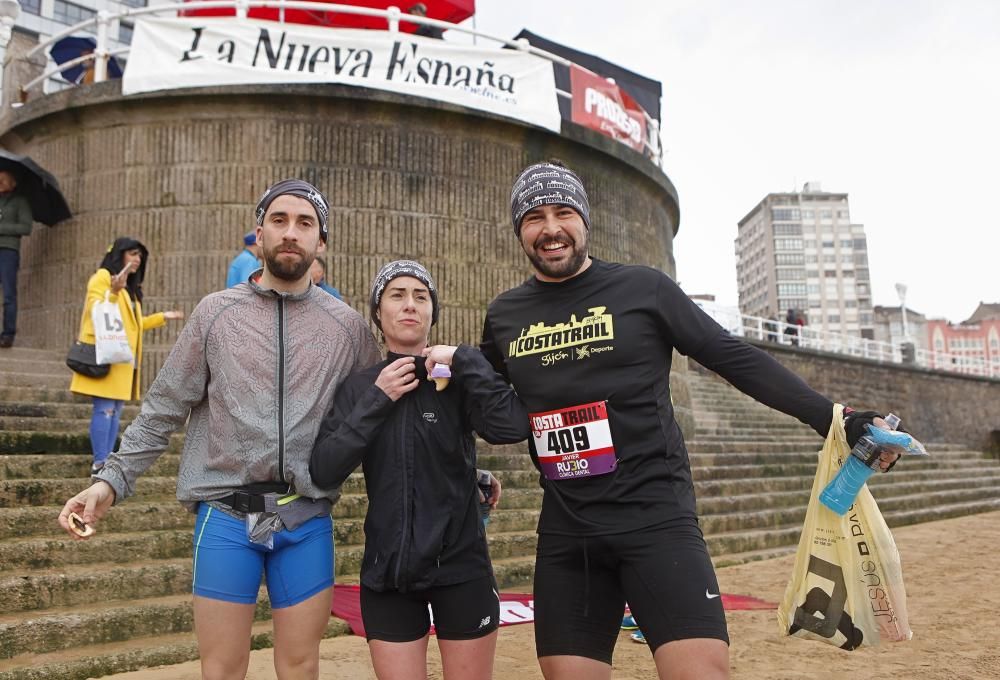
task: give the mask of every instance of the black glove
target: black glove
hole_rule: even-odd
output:
[[[883,416],[877,412],[873,411],[858,411],[846,406],[844,412],[844,425],[848,446],[853,449],[859,439],[867,433],[867,425],[873,425],[874,418],[882,418]]]
[[[873,411],[857,411],[849,407],[845,407],[844,412],[844,424],[847,441],[849,446],[853,449],[859,439],[863,436],[868,433],[867,425],[871,424],[874,427],[874,418],[883,418],[883,416],[877,412]],[[884,472],[890,471],[898,461],[901,456],[897,456],[887,467]],[[896,431],[903,432],[908,432],[903,427],[897,426]]]

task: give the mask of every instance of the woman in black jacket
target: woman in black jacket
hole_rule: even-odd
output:
[[[360,463],[364,473],[369,504],[365,524],[366,545],[361,571],[361,611],[375,671],[380,680],[426,677],[426,658],[431,606],[446,680],[491,678],[499,614],[499,601],[480,515],[474,432],[490,443],[515,443],[529,436],[527,411],[514,392],[474,347],[427,347],[429,333],[440,312],[436,289],[429,272],[417,262],[402,260],[384,265],[373,282],[370,300],[371,317],[383,333],[389,356],[382,362],[350,377],[339,388],[332,407],[322,425],[312,454],[310,470],[315,483],[324,489],[339,486]],[[443,387],[429,379],[424,360],[428,353],[434,361],[451,365],[452,379]]]

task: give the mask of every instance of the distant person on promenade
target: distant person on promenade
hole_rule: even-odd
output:
[[[226,282],[226,287],[231,288],[241,283],[246,283],[251,274],[261,268],[260,257],[262,252],[257,242],[256,230],[246,234],[243,238],[244,247],[232,261],[229,267]]]
[[[325,261],[318,256],[314,261],[310,269],[310,274],[313,284],[339,300],[343,299],[338,289],[330,285],[325,279],[327,268]]]
[[[93,406],[89,432],[93,456],[91,474],[99,472],[113,449],[118,435],[121,412],[125,401],[139,399],[143,350],[143,333],[162,326],[169,320],[183,320],[184,312],[173,310],[144,316],[142,307],[143,295],[143,282],[149,259],[148,249],[140,242],[130,237],[119,237],[107,250],[98,269],[89,279],[77,338],[82,343],[95,344],[95,331],[91,313],[94,305],[104,301],[106,296],[117,305],[134,359],[132,363],[112,363],[106,376],[92,377],[78,373],[73,374],[70,386],[71,392],[91,397]]]
[[[800,317],[795,309],[789,308],[786,313],[784,334],[789,337],[790,344],[798,347],[799,339],[800,326],[799,321]]]
[[[374,669],[379,680],[426,679],[426,658],[432,609],[445,680],[486,680],[492,677],[500,605],[481,515],[474,432],[493,444],[522,442],[529,434],[527,413],[521,401],[475,347],[428,346],[429,333],[441,310],[437,289],[427,269],[415,261],[401,260],[384,265],[373,281],[369,299],[371,319],[385,336],[387,359],[348,378],[337,393],[313,449],[310,472],[320,488],[337,488],[361,464],[369,503],[365,520],[365,550],[361,570],[361,611]],[[450,379],[428,380],[427,362],[450,365]],[[495,505],[500,488],[484,470],[483,492],[494,491],[486,501]]]
[[[415,35],[436,39],[443,39],[444,29],[434,26],[423,24],[419,24],[414,32]],[[426,18],[428,10],[426,4],[419,2],[410,7],[407,11],[411,15]]]
[[[557,161],[530,165],[517,176],[509,196],[513,230],[535,273],[524,283],[499,295],[488,307],[481,347],[486,358],[509,379],[530,413],[532,428],[529,450],[544,492],[539,524],[534,580],[536,653],[546,680],[611,680],[611,662],[626,601],[649,644],[660,680],[718,680],[729,677],[728,635],[718,582],[698,520],[689,458],[671,401],[670,372],[674,349],[716,372],[746,394],[811,426],[826,438],[834,413],[834,404],[764,352],[731,335],[703,311],[665,273],[655,268],[606,262],[589,255],[591,216],[589,199],[581,178]],[[848,442],[852,445],[879,414],[845,409]],[[886,470],[897,456],[884,452],[880,465]]]
[[[91,529],[112,507],[134,493],[137,480],[167,448],[173,432],[187,424],[177,480],[177,498],[186,509],[196,514],[193,551],[193,612],[203,678],[210,680],[242,679],[246,676],[258,591],[265,574],[274,628],[274,662],[278,679],[318,678],[319,645],[329,621],[334,570],[331,506],[339,497],[339,489],[320,490],[309,475],[309,457],[321,421],[339,384],[349,375],[379,361],[378,348],[366,322],[357,312],[310,285],[309,268],[320,244],[327,239],[329,204],[319,190],[305,181],[289,178],[269,187],[256,206],[256,239],[264,254],[263,272],[245,284],[208,295],[198,304],[146,396],[140,414],[125,431],[119,451],[111,455],[91,486],[68,501],[59,516],[60,525],[74,538],[80,538],[70,519],[75,512]]]
[[[0,286],[3,290],[3,306],[2,329],[0,333],[0,348],[8,348],[13,345],[16,332],[17,302],[17,278],[20,261],[20,246],[21,238],[31,233],[33,224],[33,215],[27,199],[17,192],[17,180],[13,173],[4,169],[0,174]]]

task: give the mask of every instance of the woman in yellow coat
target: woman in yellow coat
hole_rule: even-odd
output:
[[[90,426],[90,435],[93,457],[92,473],[99,470],[114,447],[119,427],[120,415],[124,401],[138,399],[142,356],[142,331],[160,327],[169,319],[183,319],[183,313],[177,310],[142,316],[142,284],[148,259],[148,249],[136,239],[121,237],[114,242],[105,255],[97,272],[90,277],[78,337],[78,341],[94,344],[95,336],[91,315],[93,305],[104,300],[105,294],[109,293],[109,301],[117,302],[134,359],[134,364],[111,364],[109,373],[100,379],[74,373],[69,389],[74,393],[93,397],[93,411]]]

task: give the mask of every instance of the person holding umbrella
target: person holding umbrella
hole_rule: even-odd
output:
[[[20,262],[20,237],[30,234],[34,220],[51,226],[72,216],[55,177],[42,168],[29,157],[15,154],[0,148],[0,285],[3,289],[3,326],[0,332],[0,348],[12,347],[16,330],[17,296],[17,274]]]
[[[0,170],[0,286],[3,290],[3,309],[2,332],[0,332],[0,348],[12,347],[16,331],[17,299],[17,277],[20,261],[20,238],[31,233],[33,222],[32,211],[27,199],[16,191],[18,183],[14,174],[7,170]]]

